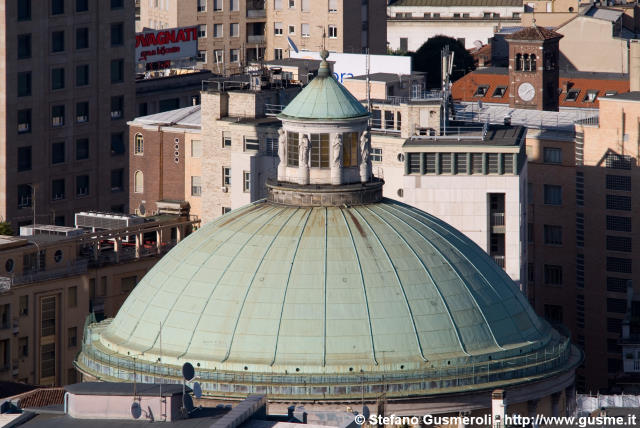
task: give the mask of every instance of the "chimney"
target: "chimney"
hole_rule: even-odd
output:
[[[493,427],[497,428],[505,426],[504,424],[504,420],[506,412],[506,404],[505,399],[506,394],[504,390],[500,389],[497,389],[492,392],[491,396],[492,402],[492,417]]]
[[[630,91],[640,91],[640,40],[634,39],[629,41],[629,69]]]

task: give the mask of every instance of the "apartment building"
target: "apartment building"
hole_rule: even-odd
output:
[[[99,320],[114,316],[135,285],[162,256],[200,223],[176,216],[165,216],[149,219],[141,224],[100,231],[88,232],[69,227],[39,225],[26,231],[31,236],[1,237],[0,242],[0,381],[14,381],[42,385],[62,385],[79,381],[72,363],[81,346],[84,325],[90,313]],[[118,216],[104,215],[101,223],[118,222]]]
[[[468,49],[477,48],[477,41],[487,45],[497,28],[519,26],[521,14],[524,10],[522,1],[514,0],[491,0],[487,1],[471,0],[456,1],[453,5],[449,2],[438,0],[398,0],[388,7],[387,27],[389,46],[392,50],[411,51],[417,51],[429,38],[443,34],[458,39]]]
[[[267,21],[266,38],[267,47],[266,58],[269,60],[287,58],[290,47],[287,39],[291,39],[299,50],[318,51],[326,49],[332,52],[359,53],[386,54],[386,2],[382,0],[324,0],[320,1],[306,0],[266,0]]]
[[[198,39],[199,61],[202,67],[219,74],[237,74],[248,61],[264,60],[266,15],[264,0],[141,0],[141,23],[143,27],[155,29],[198,25]]]
[[[90,209],[124,212],[127,208],[128,190],[126,175],[128,162],[126,120],[134,116],[134,2],[121,0],[14,0],[0,3],[0,152],[0,216],[15,227],[33,222],[71,225],[74,212]]]

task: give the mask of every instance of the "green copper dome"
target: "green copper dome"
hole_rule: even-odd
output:
[[[472,361],[492,355],[494,360],[541,347],[549,340],[549,328],[541,322],[513,282],[476,244],[447,224],[423,212],[386,199],[380,203],[349,207],[294,207],[261,202],[233,211],[189,236],[159,262],[135,288],[111,324],[102,332],[101,343],[122,354],[145,354],[139,359],[172,358],[195,362],[219,370],[235,370],[247,366],[254,372],[292,371],[298,368],[306,373],[342,372],[348,365],[367,372],[388,371],[400,366],[413,369],[442,360]]]
[[[323,54],[323,60],[318,71],[318,75],[291,101],[278,117],[282,119],[327,120],[349,119],[366,117],[370,114],[355,97],[333,77],[326,60],[328,54],[325,50]]]

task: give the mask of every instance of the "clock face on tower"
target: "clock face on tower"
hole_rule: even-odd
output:
[[[518,97],[524,101],[531,101],[534,97],[536,92],[534,87],[531,83],[527,82],[523,82],[525,83],[520,84],[518,88]]]

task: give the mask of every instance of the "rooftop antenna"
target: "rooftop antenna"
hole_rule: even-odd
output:
[[[366,82],[367,104],[367,108],[370,113],[372,108],[371,104],[370,87],[370,53],[369,48],[366,48]]]

